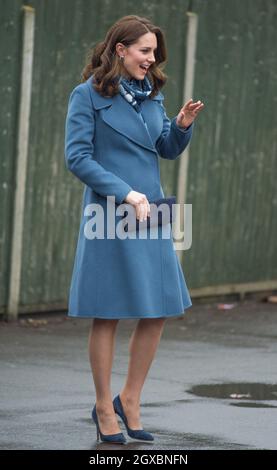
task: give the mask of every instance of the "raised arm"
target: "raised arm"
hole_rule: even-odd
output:
[[[171,121],[168,117],[164,106],[161,101],[159,104],[161,106],[163,115],[163,128],[160,136],[157,140],[155,145],[158,153],[162,158],[169,159],[173,160],[177,158],[183,151],[187,146],[192,136],[193,131],[194,123],[192,123],[186,128],[179,127],[176,122],[177,116],[175,116]]]

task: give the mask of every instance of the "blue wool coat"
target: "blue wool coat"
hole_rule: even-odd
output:
[[[150,202],[165,196],[161,185],[160,176],[159,158],[176,159],[186,147],[191,139],[194,123],[184,130],[176,125],[176,115],[171,121],[167,116],[163,105],[164,95],[160,92],[152,99],[148,98],[141,103],[141,111],[147,126],[137,112],[119,93],[113,97],[103,97],[92,88],[93,75],[87,81],[76,86],[70,94],[65,126],[65,157],[66,167],[84,183],[81,220],[69,294],[68,315],[73,317],[114,319],[168,317],[182,315],[192,304],[180,263],[175,251],[169,223],[170,237],[161,238],[162,227],[158,227],[158,238],[119,238],[108,238],[106,230],[104,238],[91,238],[86,235],[87,224],[92,215],[89,204],[94,203],[100,204],[107,216],[109,196],[115,196],[115,204],[122,204],[129,191],[134,190],[145,194]],[[114,222],[118,222],[120,216],[114,215]]]

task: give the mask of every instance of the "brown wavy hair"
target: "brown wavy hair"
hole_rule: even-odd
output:
[[[115,47],[119,41],[126,47],[130,46],[138,41],[139,37],[149,32],[154,33],[157,39],[157,49],[155,52],[155,61],[147,71],[147,75],[152,85],[153,89],[149,97],[153,98],[165,84],[168,77],[162,70],[167,59],[167,55],[164,32],[159,27],[154,25],[149,19],[135,15],[127,15],[116,21],[108,31],[104,41],[99,42],[88,54],[87,63],[82,71],[81,82],[85,82],[93,73],[94,81],[93,88],[101,95],[111,97],[119,92],[118,85],[115,77],[121,74],[123,66],[117,53]]]

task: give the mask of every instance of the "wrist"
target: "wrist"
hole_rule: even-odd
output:
[[[175,122],[177,127],[182,130],[186,130],[189,126],[189,125],[184,126],[179,123],[178,122],[176,117]]]

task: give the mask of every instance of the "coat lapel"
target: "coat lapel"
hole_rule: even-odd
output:
[[[121,95],[120,93],[112,97],[103,97],[92,88],[92,76],[86,82],[89,88],[95,110],[103,109],[101,116],[104,121],[111,127],[137,144],[156,153],[156,149],[154,144],[160,132],[153,134],[154,127],[150,120],[158,116],[151,115],[151,101],[159,100],[163,100],[163,95],[160,91],[152,100],[145,100],[142,104],[142,112],[147,125],[147,129],[141,117],[137,112]]]

